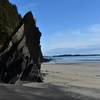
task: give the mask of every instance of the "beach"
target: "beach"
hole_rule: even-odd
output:
[[[61,86],[65,88],[66,87],[65,91],[73,92],[74,93],[81,94],[85,96],[95,98],[100,100],[100,63],[98,62],[84,62],[82,63],[75,63],[53,64],[46,64],[42,65],[43,71],[44,72],[46,72],[46,76],[44,81],[50,84],[55,84],[53,85]]]
[[[100,63],[95,63],[97,62],[93,63],[92,62],[90,63],[74,63],[58,64],[43,64],[42,67],[42,71],[45,75],[44,82],[56,84],[61,85],[68,85],[68,84],[70,85],[83,87],[96,88],[100,88]]]
[[[100,63],[98,62],[96,63],[72,63],[56,64],[52,64],[46,63],[42,64],[42,70],[41,68],[43,74],[44,80],[44,82],[43,83],[25,82],[19,82],[15,85],[0,84],[0,100],[9,100],[13,99],[18,100],[39,100],[100,100]]]

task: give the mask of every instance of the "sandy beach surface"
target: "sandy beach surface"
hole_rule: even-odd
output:
[[[42,64],[42,71],[44,78],[44,82],[42,83],[24,82],[19,82],[15,85],[0,84],[0,100],[100,100],[100,63],[76,63],[58,64],[50,64],[44,63],[46,64]]]

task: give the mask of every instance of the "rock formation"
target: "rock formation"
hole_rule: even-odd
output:
[[[36,26],[36,22],[31,12],[29,12],[21,19],[21,23],[19,20],[16,25],[15,24],[16,28],[12,27],[14,28],[10,27],[13,25],[15,25],[10,22],[8,22],[12,25],[10,26],[6,26],[9,28],[9,31],[5,30],[5,28],[4,29],[4,30],[9,36],[6,40],[2,47],[0,55],[0,79],[2,82],[9,83],[16,83],[17,80],[29,81],[33,81],[42,82],[43,79],[41,73],[41,63],[40,59],[42,54],[41,49],[40,42],[41,32],[40,32],[38,27]],[[1,25],[0,28],[0,33],[2,33],[3,32],[1,26],[4,27],[7,27]],[[16,17],[15,20],[16,22]],[[19,25],[17,25],[18,24],[19,22]],[[2,19],[1,21],[3,21]],[[9,34],[10,32],[10,36]],[[13,32],[12,30],[13,29]]]
[[[21,15],[18,13],[17,8],[16,6],[12,4],[7,0],[0,0],[0,45],[3,45],[4,44],[6,39],[8,39],[9,36],[14,32],[16,28],[19,24],[21,21]]]

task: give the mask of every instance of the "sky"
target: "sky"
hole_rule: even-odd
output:
[[[19,13],[23,16],[24,16],[26,12],[31,11],[36,19],[37,23],[37,25],[42,33],[41,44],[44,55],[49,55],[47,54],[51,52],[49,51],[57,51],[61,52],[60,50],[68,49],[70,50],[74,48],[86,48],[86,49],[90,48],[91,53],[100,53],[99,48],[100,50],[100,0],[10,0],[12,3],[17,5]],[[82,53],[84,51],[83,49]],[[70,52],[71,54],[71,51]],[[86,51],[85,52],[86,54]],[[89,51],[88,52],[89,54]]]

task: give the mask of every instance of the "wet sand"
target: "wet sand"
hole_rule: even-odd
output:
[[[100,63],[75,63],[71,64],[72,63],[68,64],[42,64],[42,70],[44,77],[44,83],[40,83],[26,82],[18,82],[18,84],[14,85],[12,85],[0,84],[0,100],[37,100],[100,100]]]

